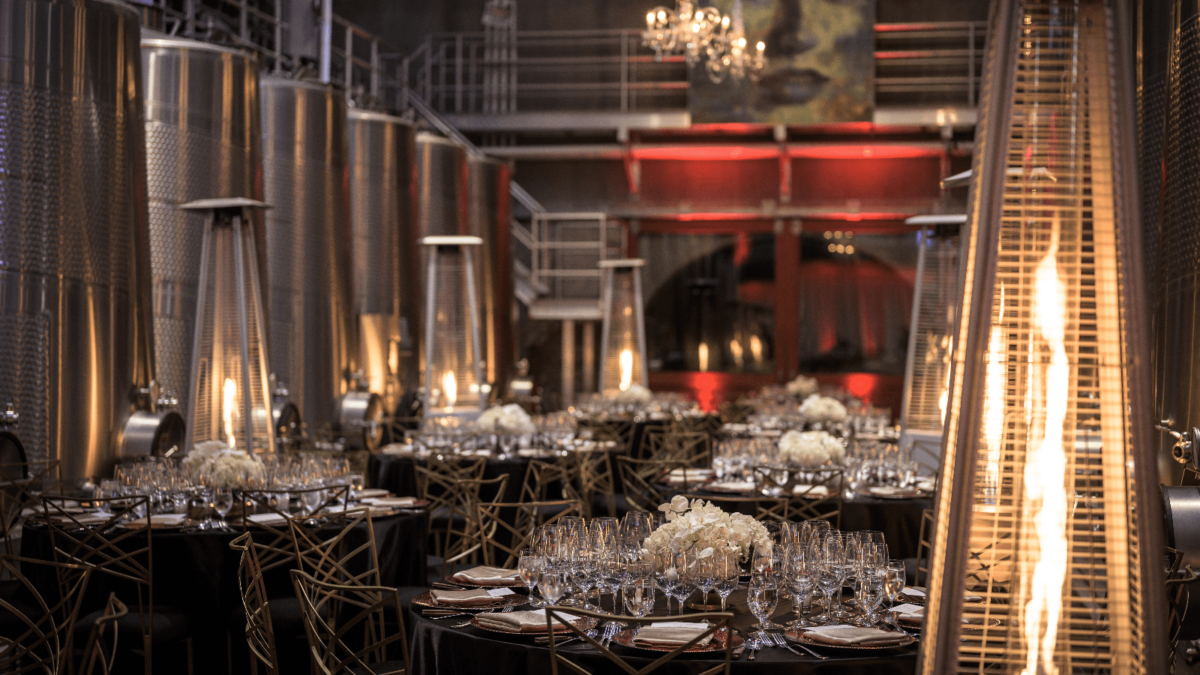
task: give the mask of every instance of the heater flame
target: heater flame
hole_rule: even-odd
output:
[[[730,350],[737,366],[742,368],[744,361],[744,352],[741,343],[735,338],[730,341]]]
[[[457,385],[456,378],[453,371],[446,371],[442,379],[442,386],[445,404],[448,408],[453,407],[457,399]]]
[[[761,364],[763,360],[763,344],[760,338],[756,335],[752,335],[750,339],[750,347],[753,358],[757,364]]]
[[[1027,646],[1027,660],[1023,675],[1055,675],[1059,672],[1053,662],[1059,622],[1062,612],[1062,593],[1068,557],[1066,530],[1068,503],[1064,485],[1067,460],[1063,445],[1069,385],[1069,363],[1065,347],[1065,288],[1058,275],[1056,258],[1059,234],[1055,228],[1048,252],[1036,269],[1035,282],[1034,317],[1038,331],[1049,347],[1051,360],[1045,367],[1045,423],[1043,439],[1026,457],[1024,480],[1026,509],[1032,509],[1033,545],[1026,558],[1034,563],[1031,579],[1027,567],[1022,569],[1022,587],[1028,589],[1028,599],[1023,612],[1023,633]]]
[[[237,391],[237,386],[235,381],[231,378],[225,378],[223,386],[223,404],[222,408],[224,429],[227,441],[230,446],[236,448],[235,431],[235,418]]]
[[[709,349],[707,343],[701,342],[698,349],[699,368],[701,372],[707,372],[709,363]]]
[[[623,349],[619,355],[620,378],[619,390],[624,391],[628,390],[632,383],[633,359],[633,355],[631,349]]]
[[[1001,450],[1003,435],[1005,382],[1006,376],[1005,355],[1006,345],[1003,326],[1005,289],[1001,284],[999,303],[1000,307],[998,319],[991,329],[989,336],[985,375],[985,398],[983,410],[984,438],[987,444],[985,487],[994,491],[999,489],[999,481]]]

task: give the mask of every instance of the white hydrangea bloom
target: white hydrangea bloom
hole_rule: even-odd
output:
[[[625,390],[619,392],[616,396],[616,400],[620,403],[630,404],[631,403],[643,403],[648,401],[652,398],[652,394],[649,389],[639,384],[633,383]]]
[[[807,397],[800,405],[799,412],[807,419],[812,422],[841,422],[847,418],[847,410],[845,406],[834,398],[814,394]]]
[[[476,428],[481,431],[497,433],[518,434],[533,433],[536,429],[530,416],[518,404],[509,404],[502,406],[495,406],[483,412],[475,422]]]
[[[700,551],[701,556],[708,556],[719,549],[737,553],[741,560],[748,560],[751,550],[769,551],[772,544],[770,536],[765,527],[751,516],[739,513],[729,514],[711,503],[698,499],[689,503],[685,497],[678,495],[670,503],[661,505],[659,510],[664,512],[666,521],[645,540],[643,547],[647,552],[655,554],[670,550],[681,551],[694,549]]]
[[[807,431],[803,432],[792,430],[783,435],[778,442],[780,459],[790,465],[805,468],[815,468],[829,464],[841,464],[845,456],[845,448],[839,440],[826,431]]]
[[[243,486],[249,478],[261,479],[264,475],[264,467],[257,457],[235,449],[222,441],[207,441],[196,444],[182,462],[183,466],[194,470],[202,476],[212,485],[216,487],[231,488]]]
[[[815,378],[799,375],[794,379],[786,384],[787,393],[797,396],[809,396],[816,393],[819,388],[819,383]]]

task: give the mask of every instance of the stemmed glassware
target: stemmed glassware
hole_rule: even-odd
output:
[[[818,557],[815,562],[816,580],[817,585],[824,594],[827,600],[823,614],[816,620],[820,624],[828,624],[832,620],[836,605],[840,600],[840,593],[843,581],[844,552],[841,538],[836,536],[828,536],[818,546]]]
[[[803,618],[804,608],[810,600],[814,586],[813,561],[815,549],[802,544],[797,544],[785,549],[785,576],[788,590],[792,597],[793,607],[796,614],[796,619],[789,623],[787,627],[808,627],[813,625]]]
[[[667,597],[667,611],[670,615],[670,598],[677,598],[681,588],[685,585],[681,567],[681,555],[676,552],[668,550],[656,554],[654,562],[656,575],[655,575],[657,586]],[[682,614],[682,604],[679,612]]]
[[[545,564],[541,571],[538,584],[541,589],[541,594],[547,605],[557,605],[566,592],[568,583],[565,572],[556,566]]]
[[[903,561],[892,560],[887,562],[884,570],[883,587],[883,591],[890,606],[894,605],[897,598],[904,589],[906,582],[906,569]],[[896,618],[893,612],[889,612],[889,621],[895,624]]]
[[[708,604],[708,594],[713,590],[717,581],[715,572],[716,568],[714,561],[718,551],[712,549],[698,550],[694,548],[685,553],[685,580],[688,585],[701,592],[701,599],[689,607],[702,611],[713,611],[717,606]]]
[[[226,520],[228,514],[232,508],[234,503],[234,498],[233,491],[226,487],[214,487],[212,490],[212,503],[214,511],[219,515],[219,522],[216,529],[231,530]]]
[[[759,622],[753,627],[759,629],[755,639],[766,639],[765,631],[778,627],[769,621],[769,617],[773,614],[777,607],[779,590],[777,581],[770,576],[763,574],[756,574],[751,577],[747,595],[748,603],[752,613]]]
[[[540,573],[544,560],[529,549],[523,549],[518,561],[518,570],[522,581],[530,591],[530,606],[541,608],[546,604],[534,595],[540,579]]]
[[[629,564],[621,588],[626,611],[631,615],[639,618],[644,617],[652,613],[655,601],[655,586],[653,569],[646,563],[637,562]]]
[[[715,588],[721,600],[721,611],[726,611],[727,599],[738,587],[741,571],[737,553],[730,551],[717,551],[714,555],[714,566]]]

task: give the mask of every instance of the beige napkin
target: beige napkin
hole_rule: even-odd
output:
[[[457,591],[435,589],[429,592],[435,604],[440,605],[465,607],[492,605],[495,599],[486,590],[476,589]]]
[[[550,456],[552,454],[543,449],[537,448],[518,448],[517,453],[519,457],[530,458],[534,458]]]
[[[861,646],[865,647],[897,644],[903,640],[905,634],[874,629],[850,626],[828,628],[824,630],[812,630],[806,633],[810,639],[832,645]]]
[[[125,527],[134,528],[145,527],[149,524],[153,527],[176,527],[181,526],[187,519],[187,514],[160,514],[151,516],[149,519],[145,517],[132,520],[125,523]]]
[[[359,500],[385,498],[391,496],[391,494],[387,489],[373,488],[366,488],[358,491]]]
[[[480,566],[471,569],[459,572],[453,575],[453,580],[471,584],[502,586],[519,581],[519,571],[485,566]]]
[[[732,482],[716,483],[710,485],[709,489],[722,492],[752,492],[755,488],[755,483],[747,481],[730,481]]]
[[[414,506],[417,501],[417,497],[393,497],[389,498],[370,498],[359,500],[363,503],[371,506],[401,508],[408,508]]]
[[[889,610],[896,613],[901,620],[913,623],[923,623],[923,618],[924,607],[909,603],[894,606]]]
[[[868,493],[873,495],[886,496],[884,497],[903,495],[916,495],[916,490],[909,488],[903,488],[892,486],[872,486],[867,489]]]
[[[481,614],[476,617],[479,624],[487,628],[504,631],[528,633],[533,632],[546,632],[547,621],[545,610],[520,611],[504,613],[491,613]],[[556,615],[566,621],[574,621],[579,618],[572,615],[560,613]]]
[[[686,643],[708,630],[709,626],[703,623],[689,622],[662,622],[641,627],[635,637],[635,644],[648,646],[669,647],[677,647]],[[693,647],[705,647],[711,642],[712,636],[711,634],[694,643]]]
[[[381,449],[381,453],[387,455],[402,455],[411,454],[413,451],[413,446],[409,444],[393,443],[386,445]]]
[[[828,486],[822,485],[818,485],[798,484],[793,487],[793,494],[799,496],[815,498],[829,496],[829,491]]]
[[[287,523],[287,518],[278,513],[272,512],[253,514],[246,516],[246,520],[259,525],[282,525]]]

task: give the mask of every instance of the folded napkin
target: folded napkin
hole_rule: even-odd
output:
[[[677,647],[686,643],[708,630],[709,626],[703,623],[689,622],[662,622],[644,626],[637,631],[634,642],[638,645],[664,647]],[[708,635],[695,643],[692,647],[706,647],[711,641],[713,635]]]
[[[681,478],[685,476],[690,477],[711,477],[714,473],[712,469],[691,469],[677,468],[669,471],[669,476]]]
[[[187,520],[187,514],[159,514],[148,518],[144,517],[132,520],[125,523],[126,527],[134,528],[150,526],[155,527],[179,527]]]
[[[391,494],[387,489],[373,488],[367,488],[358,491],[359,500],[383,498],[391,496]]]
[[[531,458],[545,457],[552,454],[543,449],[537,448],[518,448],[517,453],[518,457]]]
[[[287,523],[287,518],[280,514],[272,512],[247,515],[246,519],[251,522],[260,525],[282,525]]]
[[[381,450],[382,454],[391,455],[400,455],[411,454],[413,451],[413,446],[409,444],[392,443],[384,446]]]
[[[481,566],[456,573],[452,578],[457,581],[470,584],[502,586],[511,583],[516,583],[520,575],[519,571],[485,566]]]
[[[527,633],[539,632],[546,633],[547,620],[545,610],[541,610],[519,611],[504,613],[491,613],[481,614],[476,617],[476,621],[483,627],[503,631]],[[560,613],[556,615],[564,620],[574,622],[579,618],[572,615]]]
[[[935,481],[919,481],[915,486],[917,490],[925,492],[933,492],[935,489]]]
[[[435,589],[429,592],[435,604],[440,605],[463,607],[484,606],[492,604],[494,599],[486,590],[476,589],[457,591]]]
[[[104,515],[97,513],[73,513],[69,515],[61,515],[52,513],[49,517],[58,522],[70,524],[76,522],[82,525],[93,525],[107,522],[113,515]]]
[[[902,633],[871,628],[864,628],[852,626],[835,626],[822,629],[809,630],[806,634],[809,639],[831,645],[858,646],[866,647],[891,645],[900,643],[906,636]]]
[[[890,611],[895,612],[901,620],[907,621],[913,623],[919,623],[923,622],[924,607],[909,603],[893,606]]]
[[[382,497],[378,498],[372,498],[360,499],[361,503],[372,506],[398,508],[409,508],[415,506],[417,499],[416,497]]]
[[[798,484],[793,487],[793,494],[806,497],[816,498],[829,496],[829,491],[828,486],[822,485],[818,485]]]
[[[894,496],[915,494],[916,490],[909,488],[904,488],[893,486],[872,486],[867,489],[868,494],[883,496]]]
[[[755,488],[755,483],[748,481],[729,481],[731,482],[715,483],[710,485],[708,489],[723,492],[752,492]]]

